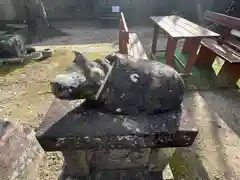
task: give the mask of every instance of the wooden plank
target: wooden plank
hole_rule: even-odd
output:
[[[154,25],[154,30],[153,34],[152,45],[151,50],[152,54],[155,54],[156,52],[157,46],[157,42],[159,31],[159,25],[158,27],[155,23]]]
[[[209,21],[214,22],[220,25],[226,26],[233,29],[240,29],[240,18],[238,18],[230,16],[224,14],[218,13],[211,11],[206,11],[204,14],[204,19],[208,20]]]
[[[183,23],[181,24],[190,31],[194,33],[196,35],[194,36],[203,37],[217,37],[221,36],[219,34],[207,29],[207,28],[202,27],[194,23],[183,18],[181,18],[180,17],[179,22]]]
[[[170,25],[166,24],[167,23],[163,20],[164,16],[160,17],[161,16],[156,17],[158,16],[153,16],[155,17],[150,17],[154,22],[155,23],[160,27],[170,36],[174,38],[184,38],[185,36],[175,30],[174,31],[174,27]]]
[[[230,33],[230,34],[239,38],[240,38],[240,30],[234,29],[232,29]]]
[[[183,38],[200,37],[216,37],[220,36],[220,35],[214,32],[200,26],[185,19],[178,16],[158,16],[160,17],[153,16],[155,17],[151,17],[151,18],[156,24],[167,32],[171,37],[178,38]]]
[[[185,30],[184,24],[179,21],[179,20],[177,19],[181,17],[173,16],[167,16],[162,19],[162,20],[167,24],[173,28],[173,29],[181,34],[185,37],[187,38],[188,37],[194,37],[197,36],[190,31],[186,29]]]
[[[122,12],[120,16],[119,29],[119,52],[123,54],[127,54],[128,52],[127,45],[129,42],[129,33],[126,21],[123,13]]]
[[[191,73],[195,62],[197,57],[197,52],[202,38],[200,37],[198,38],[192,39],[190,40],[192,45],[190,49],[188,51],[189,55],[188,60],[186,65],[186,69],[187,73]]]
[[[225,47],[227,46],[222,46],[220,45],[215,41],[211,39],[203,39],[201,43],[205,46],[214,51],[219,56],[225,60],[229,61],[231,63],[240,63],[240,57],[239,52],[235,51],[232,49]]]
[[[239,55],[240,53],[240,41],[232,40],[230,40],[226,42],[231,46],[229,47],[231,47],[237,51],[239,51]]]
[[[129,32],[128,27],[126,22],[125,17],[122,11],[121,14],[121,19],[123,23],[123,27],[124,29],[123,30],[128,33]]]

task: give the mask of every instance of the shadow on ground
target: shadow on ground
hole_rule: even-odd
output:
[[[183,180],[181,179],[188,180],[211,180],[201,161],[201,160],[198,155],[193,149],[196,149],[193,147],[191,148],[178,148],[174,154],[170,162],[174,177],[177,180]]]
[[[60,29],[56,28],[52,26],[47,26],[40,29],[39,29],[34,33],[29,31],[27,27],[16,31],[11,33],[18,34],[20,34],[26,38],[26,43],[29,44],[33,43],[40,42],[50,39],[54,38],[65,37],[72,36],[66,32],[64,32]]]
[[[43,33],[39,33],[38,36],[41,37],[45,37],[37,41],[32,43],[34,45],[42,45],[46,46],[51,45],[81,45],[94,44],[109,43],[114,44],[118,44],[118,29],[116,28],[110,28],[112,29],[97,27],[99,26],[89,26],[73,25],[71,28],[69,24],[68,26],[56,27],[53,28],[56,30],[49,29],[47,30]]]
[[[209,92],[200,92],[200,93],[208,104],[217,112],[222,119],[228,126],[233,131],[240,137],[240,120],[239,122],[240,116],[239,108],[240,106],[240,91],[238,90],[229,89],[227,90],[217,90]]]
[[[234,115],[230,112],[232,108],[237,110],[240,102],[236,91],[233,92],[229,91],[207,92],[192,92],[186,93],[184,105],[189,112],[193,114],[194,119],[192,120],[197,122],[197,126],[199,130],[199,134],[194,143],[190,148],[179,148],[174,155],[171,161],[171,166],[176,179],[178,180],[182,179],[187,180],[205,180],[222,179],[220,180],[238,179],[240,173],[239,168],[240,162],[236,159],[239,159],[238,155],[240,146],[239,143],[238,131],[239,125],[237,127],[234,121]],[[227,112],[223,110],[222,108],[226,108]],[[236,99],[233,103],[232,99]],[[235,115],[239,117],[239,114]]]

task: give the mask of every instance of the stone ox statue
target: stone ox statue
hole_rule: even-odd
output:
[[[103,60],[98,59],[94,61],[87,60],[81,53],[75,52],[76,58],[74,61],[74,65],[67,69],[67,73],[57,75],[51,83],[53,94],[60,99],[74,100],[75,99],[86,99],[86,103],[91,106],[98,107],[105,113],[112,113],[137,116],[141,114],[150,115],[161,113],[180,108],[183,99],[184,85],[182,78],[174,69],[160,62],[148,60],[138,59],[126,55],[118,54],[113,54],[106,56]]]

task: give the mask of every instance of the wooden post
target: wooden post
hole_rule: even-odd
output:
[[[176,48],[177,43],[177,39],[175,38],[168,37],[167,47],[166,56],[166,64],[174,68],[175,68],[174,55]]]
[[[128,54],[128,46],[127,48],[129,38],[129,34],[127,26],[123,13],[122,12],[120,16],[119,31],[119,52],[123,54]]]
[[[189,39],[184,43],[188,44],[188,48],[189,49],[183,49],[185,53],[186,52],[189,53],[188,61],[187,62],[186,69],[187,73],[191,73],[193,67],[195,63],[197,57],[197,53],[199,46],[201,42],[201,38],[192,38],[194,39]],[[187,46],[187,45],[184,45],[184,47]]]
[[[171,159],[174,152],[175,152],[176,148],[161,148],[159,149],[151,149],[151,151],[149,155],[148,163],[149,171],[152,172],[163,172],[166,167],[169,163],[170,159]]]
[[[197,56],[195,63],[196,66],[200,66],[211,67],[217,55],[211,50],[203,45],[200,48],[200,50]]]
[[[37,37],[38,35],[43,33],[46,27],[49,27],[47,16],[42,0],[24,0],[24,4],[26,13],[26,18],[28,26],[29,39],[32,39],[32,37]]]
[[[154,54],[155,56],[157,45],[157,41],[159,30],[159,28],[155,23],[154,28],[153,37],[151,51],[153,56]]]

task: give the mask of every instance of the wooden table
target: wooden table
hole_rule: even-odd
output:
[[[191,72],[196,59],[198,49],[202,38],[212,38],[220,36],[220,35],[196,24],[178,16],[173,15],[171,16],[157,16],[151,17],[151,18],[154,23],[154,31],[151,52],[152,56],[155,60],[155,53],[159,51],[155,50],[157,49],[157,40],[159,32],[159,28],[163,29],[168,35],[168,40],[166,54],[166,64],[167,64],[175,68],[176,66],[175,65],[174,58],[176,58],[180,64],[185,70],[187,74],[190,74]],[[177,42],[180,39],[185,39],[185,42],[182,50],[182,54],[187,54],[187,59],[186,66],[180,61],[179,57],[175,55],[176,48]]]

